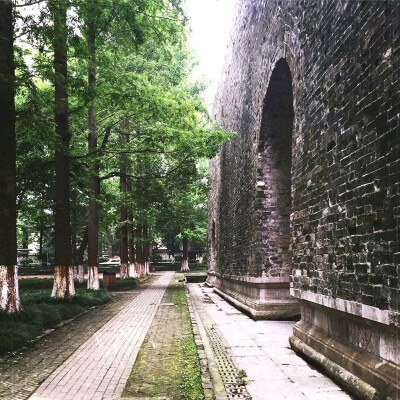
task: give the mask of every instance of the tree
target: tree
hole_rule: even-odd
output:
[[[182,242],[183,252],[182,261],[181,272],[186,272],[190,270],[189,268],[188,259],[188,254],[190,247],[189,241],[187,236],[186,235],[182,238]]]
[[[132,214],[130,213],[128,217],[129,219],[128,229],[129,241],[129,269],[128,274],[130,278],[135,278],[137,277],[136,270],[135,247],[134,228],[134,223]]]
[[[123,154],[121,157],[120,178],[120,191],[122,202],[120,213],[120,220],[121,224],[120,235],[120,278],[125,279],[129,277],[129,271],[128,240],[128,211],[125,204],[126,199],[125,198],[127,190],[127,180],[126,176],[127,172],[127,162],[126,158]],[[128,138],[125,134],[123,140],[127,142]],[[123,122],[126,124],[126,121]]]
[[[180,0],[169,1],[61,0],[44,0],[34,7],[39,11],[22,17],[19,40],[26,40],[24,46],[17,47],[18,67],[18,141],[23,156],[18,156],[18,202],[21,213],[20,218],[32,230],[39,220],[28,206],[32,205],[46,211],[47,220],[54,214],[55,226],[49,226],[48,232],[55,231],[56,267],[68,271],[72,263],[66,256],[60,261],[60,250],[73,255],[74,265],[82,265],[84,250],[88,241],[89,288],[97,288],[98,240],[112,242],[112,234],[117,228],[120,233],[122,264],[132,263],[134,253],[125,251],[133,248],[132,220],[135,225],[136,260],[144,275],[148,268],[149,246],[160,230],[155,227],[165,202],[163,198],[171,199],[179,185],[184,190],[191,190],[190,186],[198,177],[195,165],[199,159],[213,155],[227,135],[211,124],[201,98],[202,83],[189,81],[188,77],[195,61],[185,46],[185,18],[180,7]],[[23,63],[25,51],[33,62],[29,67]],[[55,106],[57,113],[55,124],[51,116]],[[54,101],[53,82],[58,96]],[[179,229],[173,234],[183,236]],[[115,245],[120,240],[116,234]],[[57,180],[52,182],[55,173]]]
[[[182,245],[183,255],[181,271],[189,271],[188,257],[188,253],[190,249],[190,242],[205,243],[207,230],[206,223],[206,204],[207,200],[208,184],[206,176],[207,171],[204,160],[186,170],[186,174],[181,174],[176,180],[173,189],[168,191],[164,199],[164,203],[162,207],[166,212],[160,214],[157,224],[161,233],[165,237],[180,237],[182,241]]]
[[[4,0],[0,2],[0,128],[0,157],[1,161],[0,176],[0,288],[0,308],[9,313],[21,311],[21,306],[19,296],[16,260],[17,249],[16,242],[16,173],[15,120],[14,83],[13,25],[12,8],[12,1]]]
[[[87,285],[88,289],[99,290],[98,261],[98,198],[100,190],[99,173],[99,163],[97,159],[90,168],[89,195],[88,240],[88,278]],[[88,69],[88,87],[89,95],[93,97],[93,101],[89,104],[88,113],[88,149],[89,153],[97,151],[97,124],[94,106],[94,96],[96,81],[96,14],[95,2],[88,2],[88,15],[86,16],[87,26]]]
[[[67,12],[69,5],[69,0],[51,0],[50,5],[54,23],[54,76],[55,98],[55,118],[56,132],[58,139],[56,144],[55,161],[55,238],[55,260],[54,283],[52,297],[65,298],[73,297],[75,293],[71,255],[70,208],[70,171],[69,162],[70,136],[68,108],[68,96],[66,88],[67,82],[67,37],[68,33],[67,20]]]

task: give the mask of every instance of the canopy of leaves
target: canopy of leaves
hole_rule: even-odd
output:
[[[89,181],[94,171],[92,166],[97,164],[101,187],[99,200],[100,208],[99,230],[103,241],[119,228],[119,209],[126,207],[136,222],[149,226],[153,236],[184,235],[201,242],[205,238],[206,222],[207,173],[204,160],[211,157],[218,151],[220,144],[232,137],[211,122],[201,96],[205,86],[203,82],[190,80],[190,73],[197,62],[186,44],[187,20],[180,0],[18,0],[15,8],[16,26],[16,56],[17,166],[19,225],[33,231],[44,225],[49,231],[52,227],[54,180],[54,153],[59,143],[55,134],[54,115],[54,88],[53,43],[62,32],[55,32],[53,21],[60,3],[68,8],[67,34],[68,38],[68,77],[65,83],[68,92],[71,141],[71,218],[73,241],[80,241],[87,223],[87,209],[90,196]],[[88,107],[93,108],[96,118],[98,145],[96,150],[88,151]],[[96,85],[88,85],[88,67],[96,71]],[[121,177],[128,181],[128,191],[120,194],[118,181]],[[95,39],[90,47],[88,37]]]

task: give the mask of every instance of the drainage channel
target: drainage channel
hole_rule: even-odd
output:
[[[231,358],[216,329],[214,325],[204,325],[204,330],[205,330],[211,346],[220,374],[224,386],[227,394],[228,399],[242,399],[251,400],[251,397],[247,391],[245,385],[245,377],[240,374],[233,363]]]

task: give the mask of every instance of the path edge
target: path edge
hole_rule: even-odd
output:
[[[202,384],[205,400],[228,400],[223,382],[218,369],[207,335],[196,307],[190,296],[189,290],[186,281],[185,284],[185,290],[194,337],[200,362],[202,378]]]

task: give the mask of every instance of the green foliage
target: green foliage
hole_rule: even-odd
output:
[[[242,369],[238,371],[238,382],[240,386],[246,386],[248,382],[246,378],[247,378],[247,374],[245,370]]]
[[[196,345],[192,337],[188,336],[181,340],[180,344],[183,352],[185,361],[184,364],[184,368],[181,372],[182,377],[181,390],[181,399],[198,400],[203,400],[204,398],[203,390],[201,384],[201,372],[197,350]]]
[[[125,279],[118,279],[116,280],[115,289],[113,290],[118,291],[122,291],[136,289],[140,281],[138,280],[140,279],[132,278],[129,278]]]
[[[89,182],[94,172],[93,165],[97,165],[101,186],[98,201],[100,207],[99,226],[99,237],[104,244],[114,237],[119,227],[120,209],[125,206],[133,216],[135,222],[150,226],[151,237],[186,235],[191,240],[205,243],[206,225],[207,168],[204,160],[215,155],[221,143],[233,136],[222,131],[211,121],[201,96],[205,87],[204,82],[190,80],[190,74],[196,62],[186,43],[187,18],[184,14],[180,0],[97,0],[72,0],[68,2],[45,0],[33,7],[16,7],[16,44],[15,48],[16,70],[18,221],[19,244],[23,239],[23,232],[29,232],[31,242],[38,240],[38,230],[42,230],[43,252],[51,252],[54,244],[53,224],[54,156],[59,144],[55,133],[54,114],[54,42],[66,34],[68,46],[68,77],[64,82],[68,93],[71,140],[70,156],[72,241],[76,249],[87,226],[89,200],[93,194],[89,189]],[[98,142],[96,151],[88,152],[88,107],[93,108],[96,118]],[[56,31],[53,23],[61,6],[69,7],[67,31]],[[120,194],[118,181],[121,176],[128,180],[128,193]],[[88,78],[89,65],[96,71],[96,85],[89,85]],[[91,46],[88,38],[94,38]]]
[[[33,264],[33,260],[29,258],[23,258],[22,260],[21,258],[20,265],[29,265]]]
[[[158,263],[163,261],[161,260],[163,260],[161,255],[155,254],[156,255],[151,255],[150,257],[150,261],[153,263]]]

